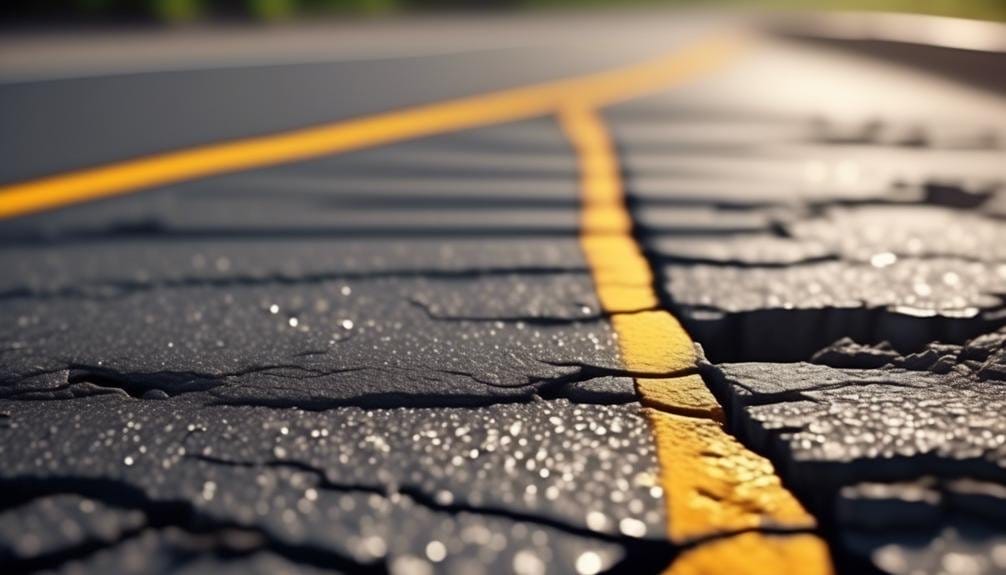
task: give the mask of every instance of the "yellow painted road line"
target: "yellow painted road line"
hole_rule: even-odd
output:
[[[687,550],[671,564],[668,573],[801,574],[824,575],[833,571],[827,548],[821,539],[811,534],[771,535],[756,530],[760,528],[803,530],[816,526],[814,520],[782,485],[770,462],[744,447],[723,429],[720,407],[695,371],[697,358],[693,342],[677,320],[665,310],[630,311],[657,307],[651,268],[631,234],[631,221],[625,201],[616,154],[606,127],[596,111],[588,105],[572,103],[560,111],[561,123],[578,156],[582,199],[581,244],[603,307],[612,314],[623,364],[631,372],[678,375],[656,379],[637,377],[636,383],[656,440],[670,539],[681,546],[714,537]],[[690,75],[682,74],[676,80],[685,81]]]
[[[703,544],[687,551],[677,558],[667,571],[665,575],[727,575],[757,573],[769,575],[803,575],[830,572],[831,559],[826,548],[816,536],[807,534],[781,535],[768,535],[751,532]]]
[[[712,38],[655,60],[624,68],[581,77],[401,110],[359,119],[338,122],[277,134],[230,141],[161,154],[0,187],[0,218],[8,218],[72,204],[203,177],[282,164],[454,131],[553,114],[564,103],[574,100],[592,106],[602,106],[658,90],[679,76],[688,75],[728,56],[738,45],[738,39],[732,36]]]

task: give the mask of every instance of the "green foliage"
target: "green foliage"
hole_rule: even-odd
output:
[[[277,21],[287,20],[293,17],[297,11],[297,4],[296,0],[248,0],[246,4],[248,12],[251,16],[259,20],[272,22]]]
[[[192,21],[197,19],[202,15],[204,7],[202,0],[153,0],[151,3],[151,9],[152,13],[162,20],[171,23],[179,23]]]
[[[307,11],[318,13],[330,12],[341,13],[378,14],[396,9],[405,3],[400,0],[300,0],[299,4]]]
[[[879,11],[917,13],[956,17],[1006,21],[1006,0],[811,0],[747,0],[746,4],[788,8],[846,10]]]

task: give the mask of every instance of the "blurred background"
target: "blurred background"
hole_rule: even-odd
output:
[[[279,22],[298,19],[326,17],[379,17],[404,12],[418,12],[470,10],[550,9],[636,5],[643,6],[725,6],[767,9],[866,10],[906,12],[1004,21],[1006,17],[1006,0],[624,0],[620,1],[608,0],[13,0],[0,3],[0,18],[6,26],[30,23],[100,23],[114,21],[163,23],[176,25],[195,22],[239,20],[266,22]]]

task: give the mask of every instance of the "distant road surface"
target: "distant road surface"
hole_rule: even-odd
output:
[[[219,572],[565,573],[1006,573],[1006,199],[1006,98],[997,87],[1006,70],[998,25],[898,16],[764,16],[653,11],[422,18],[264,28],[16,32],[0,43],[0,278],[0,571],[88,573]]]

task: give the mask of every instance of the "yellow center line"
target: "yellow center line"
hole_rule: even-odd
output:
[[[782,484],[769,461],[747,449],[723,429],[721,408],[695,371],[697,359],[694,344],[678,321],[668,311],[623,312],[657,307],[652,270],[632,235],[631,219],[626,206],[617,158],[604,122],[592,106],[573,101],[560,111],[560,122],[577,154],[580,171],[581,199],[581,246],[589,265],[602,307],[612,314],[624,368],[636,373],[681,374],[677,377],[636,378],[637,389],[654,432],[664,494],[669,539],[676,544],[688,544],[706,538],[739,533],[689,548],[670,565],[668,573],[796,574],[824,575],[832,571],[827,546],[813,534],[771,535],[752,530],[765,528],[801,530],[815,527],[814,520]],[[700,70],[688,70],[672,80],[684,81]]]
[[[658,90],[678,76],[706,68],[713,62],[723,59],[737,48],[737,40],[732,37],[714,37],[684,50],[632,66],[580,77],[412,108],[276,134],[229,141],[160,154],[8,185],[0,186],[0,218],[7,218],[193,179],[298,161],[454,131],[548,115],[572,99],[593,106],[603,106]]]

